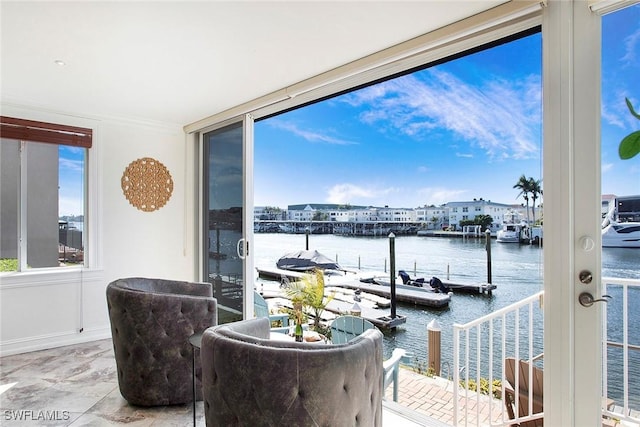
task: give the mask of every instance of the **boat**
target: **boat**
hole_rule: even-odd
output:
[[[603,224],[602,233],[602,247],[640,248],[640,222],[618,222],[608,218],[606,218]]]
[[[504,223],[502,229],[498,231],[496,237],[497,237],[496,241],[502,243],[521,243],[525,238],[528,242],[528,227],[524,224]]]
[[[638,217],[638,210],[640,207],[640,196],[618,197],[605,217],[602,224],[602,247],[640,248],[640,222],[637,221]]]
[[[296,252],[290,253],[283,256],[277,261],[276,265],[278,269],[302,272],[307,272],[315,269],[328,270],[342,270],[338,264],[330,258],[322,254],[316,250],[302,250]]]

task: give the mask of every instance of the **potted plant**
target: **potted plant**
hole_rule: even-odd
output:
[[[289,285],[285,291],[287,297],[291,299],[295,311],[307,309],[314,317],[313,331],[321,332],[320,316],[329,302],[333,299],[334,295],[325,296],[324,285],[324,275],[321,269],[314,269],[311,274],[307,274],[299,281],[294,282]]]

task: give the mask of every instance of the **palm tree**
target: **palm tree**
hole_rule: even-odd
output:
[[[334,298],[335,292],[331,292],[331,294],[325,297],[324,275],[322,270],[315,268],[311,274],[305,274],[301,280],[290,283],[285,292],[288,297],[292,302],[297,315],[302,314],[302,309],[307,308],[314,317],[314,325],[313,329],[317,331],[320,329],[320,321],[321,315],[329,302]]]
[[[531,180],[527,178],[523,173],[517,183],[512,187],[520,190],[516,198],[522,195],[525,200],[526,204],[527,221],[529,224],[529,195],[531,192]]]
[[[537,200],[539,195],[541,196],[543,193],[540,180],[536,180],[533,178],[529,178],[529,190],[531,194],[532,203],[533,223],[534,225],[536,220],[535,211],[536,200]]]

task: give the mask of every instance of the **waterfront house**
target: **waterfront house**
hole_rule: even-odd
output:
[[[311,221],[315,215],[318,210],[314,208],[310,205],[306,205],[298,209],[293,209],[289,208],[287,211],[287,219],[289,220],[301,222]]]
[[[473,220],[476,216],[483,215],[487,215],[492,217],[493,221],[490,228],[493,232],[502,227],[504,220],[504,215],[511,209],[511,205],[493,202],[481,198],[470,201],[453,201],[445,204],[449,211],[449,225],[455,229],[461,229],[460,222],[462,221]]]
[[[251,251],[253,190],[252,121],[359,86],[525,33],[542,32],[543,176],[545,186],[544,315],[544,409],[545,425],[598,425],[600,418],[602,343],[601,303],[588,308],[579,305],[578,295],[584,292],[601,295],[600,242],[600,51],[602,14],[632,3],[625,0],[554,0],[538,1],[480,0],[476,1],[358,2],[1,2],[2,116],[19,119],[22,138],[30,146],[29,121],[39,122],[45,135],[60,135],[67,143],[77,135],[85,152],[85,257],[78,268],[28,268],[24,252],[19,253],[19,270],[0,274],[0,354],[7,355],[101,339],[111,336],[105,299],[106,284],[120,277],[139,276],[205,280],[209,277],[205,232],[208,224],[224,218],[231,232],[241,235],[246,256],[239,277],[253,278]],[[126,180],[147,167],[144,158],[162,163],[163,187],[169,197],[161,207],[141,205],[135,197],[128,200]],[[207,214],[202,207],[217,201],[208,185],[224,182],[217,169],[208,167],[224,156],[224,164],[241,172],[219,188],[235,191],[245,210],[235,205]],[[252,316],[252,282],[244,281],[244,316]],[[26,211],[17,210],[20,237],[37,233],[37,228],[27,230]],[[27,200],[32,191],[24,180],[19,199]]]
[[[427,206],[419,208],[416,208],[416,220],[419,222],[424,222],[428,229],[437,229],[449,227],[449,207],[442,205],[440,206]]]

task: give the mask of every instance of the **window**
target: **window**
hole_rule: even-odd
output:
[[[1,173],[0,202],[2,206],[2,215],[0,221],[1,238],[0,251],[0,272],[80,265],[84,264],[84,216],[87,149],[91,147],[92,130],[88,129],[12,118],[1,117],[0,167]]]

